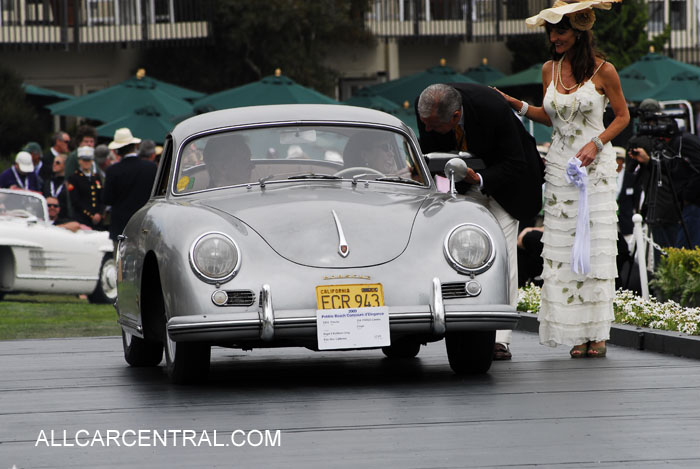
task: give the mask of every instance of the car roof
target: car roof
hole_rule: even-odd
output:
[[[400,119],[384,112],[367,108],[344,105],[322,104],[288,104],[286,105],[273,105],[242,107],[209,112],[186,119],[177,125],[171,132],[176,141],[181,141],[192,135],[211,130],[243,125],[290,122],[326,122],[378,124],[397,128],[411,134],[410,130]]]

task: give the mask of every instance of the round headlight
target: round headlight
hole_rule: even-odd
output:
[[[193,244],[190,251],[190,261],[193,269],[198,276],[209,283],[220,283],[230,280],[237,272],[240,265],[240,256],[238,248],[235,242],[228,236],[222,233],[216,232],[205,234],[199,237]]]
[[[463,224],[454,228],[446,238],[445,243],[445,254],[452,267],[458,271],[464,273],[474,274],[482,272],[488,269],[491,265],[495,257],[495,253],[492,241],[489,235],[485,230],[478,226],[473,224]]]

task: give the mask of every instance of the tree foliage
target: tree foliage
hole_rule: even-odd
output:
[[[2,103],[2,111],[0,115],[0,157],[8,158],[21,149],[24,144],[31,140],[36,140],[36,132],[38,128],[38,119],[33,107],[27,103],[22,86],[22,79],[13,71],[0,67],[0,103]]]
[[[604,11],[596,15],[596,22],[594,26],[598,46],[606,55],[608,60],[613,63],[618,70],[625,68],[649,52],[649,48],[653,45],[656,50],[661,50],[670,37],[670,26],[667,26],[664,32],[649,40],[647,33],[647,28],[649,17],[647,2],[643,0],[627,0],[619,4],[615,4],[610,11]]]
[[[212,43],[184,56],[175,49],[169,50],[159,49],[147,52],[144,62],[151,75],[207,92],[213,92],[258,80],[280,68],[283,74],[306,86],[328,93],[332,93],[337,73],[324,65],[326,54],[343,44],[372,41],[371,37],[364,29],[364,15],[369,7],[369,0],[268,0],[264,2],[245,0],[215,0]]]

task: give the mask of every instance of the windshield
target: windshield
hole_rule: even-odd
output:
[[[45,220],[45,213],[41,198],[32,196],[25,192],[19,191],[2,191],[0,194],[0,216],[8,216],[26,218],[33,216],[40,220]]]
[[[273,181],[309,179],[343,179],[370,180],[417,185],[426,185],[426,180],[417,161],[418,156],[413,150],[408,139],[401,134],[389,130],[349,126],[305,126],[293,125],[240,130],[208,135],[188,142],[181,151],[176,178],[176,193],[187,193],[200,190],[250,183],[265,183]]]

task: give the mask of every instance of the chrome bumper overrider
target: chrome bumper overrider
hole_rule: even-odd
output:
[[[277,338],[288,339],[316,337],[316,329],[317,319],[315,310],[285,310],[274,312],[270,286],[266,284],[261,287],[258,317],[241,318],[241,313],[227,313],[214,316],[193,315],[173,317],[167,322],[167,329],[171,338],[176,341],[259,340],[270,342]],[[438,339],[450,331],[513,329],[520,316],[512,306],[500,304],[494,305],[445,305],[442,298],[441,285],[438,277],[432,280],[431,300],[429,305],[388,307],[391,333],[428,334]]]

